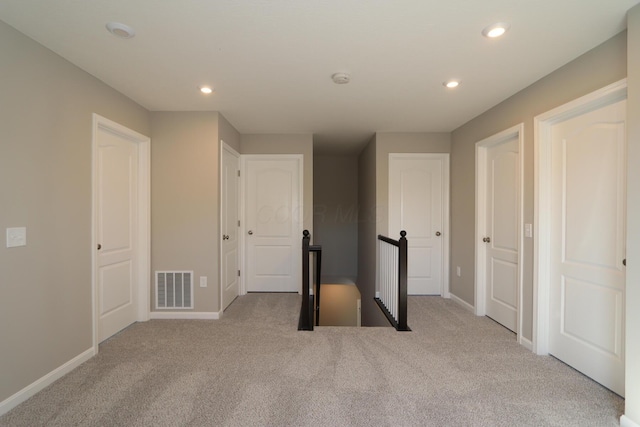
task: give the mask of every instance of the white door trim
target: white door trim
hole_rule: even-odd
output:
[[[486,255],[487,245],[482,243],[482,239],[486,234],[487,190],[486,185],[488,172],[486,167],[487,149],[497,145],[515,137],[518,139],[519,161],[519,182],[518,219],[519,241],[518,245],[517,302],[517,324],[516,328],[517,340],[522,345],[522,318],[523,294],[522,290],[523,278],[523,245],[524,179],[524,122],[512,127],[480,141],[476,143],[476,227],[475,302],[475,315],[480,316],[486,316]]]
[[[246,236],[247,232],[246,225],[247,221],[246,202],[245,198],[246,194],[246,166],[247,160],[253,159],[268,160],[296,159],[298,164],[299,184],[299,197],[300,205],[298,211],[298,235],[301,241],[304,226],[303,222],[304,204],[304,176],[303,172],[304,156],[301,154],[240,154],[240,168],[241,172],[240,181],[240,211],[241,225],[239,231],[239,235],[243,237],[239,239],[240,265],[241,274],[240,277],[240,286],[239,295],[247,295],[246,273],[247,269],[246,260]],[[298,294],[302,294],[302,284],[300,280]]]
[[[442,279],[441,294],[443,298],[451,298],[449,278],[449,256],[450,234],[449,214],[450,184],[450,153],[389,153],[388,158],[389,165],[391,163],[391,159],[414,158],[434,159],[441,160],[443,165],[442,174],[442,207],[443,211],[442,226],[443,239],[442,256],[442,268],[441,275]],[[378,279],[376,276],[376,291],[378,288]],[[397,236],[388,236],[396,240]],[[387,217],[390,218],[389,212]],[[391,209],[390,205],[387,209]]]
[[[549,248],[551,244],[551,160],[552,145],[551,129],[554,124],[627,98],[627,80],[623,79],[589,94],[539,115],[534,118],[534,229],[533,314],[533,349],[536,354],[543,355],[548,354],[549,342],[549,325],[550,271],[551,261]]]
[[[98,319],[99,311],[98,307],[97,288],[97,263],[98,259],[96,251],[98,240],[98,140],[97,136],[100,128],[121,136],[137,144],[138,148],[138,204],[137,208],[138,216],[137,239],[138,239],[137,268],[138,275],[137,282],[138,301],[136,321],[149,321],[150,313],[150,138],[97,114],[93,113],[92,140],[92,234],[91,243],[92,265],[92,298],[93,348],[94,354],[98,354]]]
[[[224,201],[220,198],[219,215],[219,261],[219,272],[218,276],[219,282],[219,291],[220,307],[219,312],[221,316],[223,313],[223,291],[224,287],[223,274],[223,245],[222,240],[223,222]],[[238,163],[239,171],[241,170],[241,166],[240,162],[241,156],[237,151],[220,139],[219,166],[219,195],[223,194],[223,179],[222,175],[223,171],[223,154],[225,150],[229,152],[232,155],[238,158]],[[238,240],[238,266],[241,266],[240,260],[242,259],[243,254],[241,253],[240,244],[241,239]],[[241,197],[242,194],[240,181],[238,181],[238,197]],[[239,208],[238,213],[239,218],[242,218],[241,213]],[[238,228],[239,232],[242,229]]]

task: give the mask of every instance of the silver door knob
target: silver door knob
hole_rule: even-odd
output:
[[[485,237],[481,240],[483,240],[483,242],[487,243],[491,242],[491,241],[490,237]]]
[[[251,230],[249,230],[248,233],[249,235],[253,235],[253,231]]]
[[[434,234],[437,236],[441,236],[441,232],[438,231]]]

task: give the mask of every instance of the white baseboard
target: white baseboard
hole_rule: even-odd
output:
[[[532,352],[533,352],[533,342],[521,336],[519,338],[519,343],[528,350]]]
[[[625,415],[622,415],[620,419],[620,427],[640,427],[640,424],[637,423],[629,418]]]
[[[96,354],[92,347],[42,377],[16,393],[6,399],[0,403],[0,415],[3,415],[21,403],[25,401],[73,370],[86,361],[90,359]]]
[[[221,312],[164,312],[156,311],[154,312],[150,312],[150,319],[158,319],[191,320],[218,320],[221,316]]]
[[[450,294],[450,299],[463,307],[463,308],[472,313],[475,314],[475,310],[474,306],[468,303],[455,295],[451,293]]]

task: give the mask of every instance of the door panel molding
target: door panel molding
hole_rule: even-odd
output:
[[[298,237],[296,244],[301,244],[303,227],[304,199],[304,156],[301,154],[240,154],[240,167],[241,171],[240,182],[240,211],[241,225],[238,233],[243,237],[239,239],[240,247],[240,295],[246,295],[248,288],[247,278],[249,274],[249,266],[247,262],[249,248],[247,243],[248,227],[247,194],[248,164],[250,160],[295,160],[297,164],[298,184],[298,196],[299,205],[293,214],[295,215],[295,220],[298,229],[295,231]],[[298,288],[298,293],[302,293],[301,284],[301,265],[297,263],[298,267],[296,273],[300,278]],[[295,253],[293,257],[298,257]]]
[[[441,280],[440,295],[444,298],[450,298],[449,256],[450,236],[449,211],[450,207],[450,153],[389,153],[388,157],[389,167],[389,187],[388,191],[392,192],[391,181],[391,177],[393,170],[392,163],[404,160],[426,159],[439,161],[441,166],[441,181],[439,190],[441,195],[441,230],[440,228],[442,244],[440,280]],[[392,212],[391,194],[389,194],[388,219],[388,230],[392,228],[391,222],[394,215]],[[397,237],[390,236],[392,239]]]
[[[106,131],[136,144],[138,150],[137,177],[137,230],[136,235],[137,243],[136,260],[137,264],[136,285],[137,298],[136,321],[147,321],[150,317],[150,177],[150,138],[95,113],[92,116],[92,237],[91,241],[92,267],[92,294],[93,350],[94,354],[98,354],[99,334],[99,322],[98,318],[100,314],[98,294],[98,256],[97,252],[99,223],[98,224],[99,206],[98,193],[99,175],[99,166],[98,135],[100,131]]]
[[[624,79],[534,118],[535,189],[534,292],[534,350],[538,355],[551,354],[624,397],[624,317],[625,269],[622,261],[625,256],[625,190],[626,143],[625,136],[627,85]],[[590,251],[586,252],[582,246],[599,248],[609,254],[615,253],[614,268],[606,265]],[[582,149],[571,148],[571,141],[579,136]],[[585,194],[583,188],[590,188],[590,194]],[[588,224],[582,218],[588,213]]]
[[[226,217],[225,211],[226,207],[226,201],[223,197],[225,193],[224,185],[226,184],[226,180],[223,175],[225,171],[224,163],[226,156],[234,156],[237,160],[237,169],[239,173],[241,169],[241,162],[240,164],[241,155],[222,140],[220,140],[220,153],[219,157],[220,161],[219,173],[220,173],[219,181],[220,185],[220,212],[219,216],[220,220],[219,247],[219,277],[220,299],[220,308],[219,312],[221,313],[225,310],[227,303],[224,297],[224,293],[226,282],[225,276],[229,274],[236,274],[236,271],[228,272],[226,255],[223,249],[224,245],[223,239],[225,234],[225,226],[224,221]],[[241,260],[242,256],[241,249],[241,228],[236,225],[235,230],[236,232],[234,238],[237,239],[236,246],[236,265],[239,270],[241,267]],[[239,221],[241,217],[240,203],[241,205],[241,190],[240,179],[236,179],[236,183],[237,217]],[[237,285],[238,289],[237,295],[241,295],[239,277]],[[226,235],[231,237],[231,232]]]
[[[487,244],[482,240],[486,235],[488,191],[486,185],[488,175],[487,162],[487,153],[489,149],[500,145],[515,138],[518,140],[519,164],[518,206],[517,225],[519,236],[517,247],[518,254],[517,259],[518,264],[517,275],[517,319],[516,332],[518,342],[523,345],[528,345],[529,341],[522,338],[523,294],[522,290],[523,280],[523,259],[524,191],[524,122],[477,142],[476,147],[476,222],[475,227],[476,231],[475,288],[475,314],[484,317],[487,313],[486,301],[487,289]]]

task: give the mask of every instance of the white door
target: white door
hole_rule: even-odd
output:
[[[239,294],[239,284],[238,275],[239,267],[238,258],[239,238],[238,234],[239,228],[239,155],[223,143],[221,161],[222,165],[221,170],[221,237],[222,241],[221,248],[221,258],[222,310],[226,309],[229,305]]]
[[[444,275],[443,251],[445,236],[444,205],[445,161],[444,157],[421,154],[389,154],[389,238],[398,239],[402,230],[407,231],[408,249],[408,295],[440,295],[444,293],[443,281]]]
[[[245,176],[245,234],[246,262],[246,288],[248,292],[299,292],[301,288],[302,193],[302,157],[297,155],[268,156],[253,155],[244,157],[245,161],[243,169]]]
[[[103,128],[97,128],[97,236],[98,245],[97,258],[97,278],[98,342],[102,341],[136,321],[137,315],[137,261],[136,256],[138,248],[138,148],[136,143],[120,135]]]
[[[519,211],[520,166],[519,155],[519,139],[517,135],[499,144],[487,148],[486,154],[485,213],[485,229],[483,239],[485,247],[485,299],[486,315],[515,332],[517,328],[518,298],[520,230]]]
[[[626,100],[621,100],[556,123],[551,126],[552,187],[551,192],[551,229],[549,353],[589,376],[620,395],[624,395],[624,329],[625,269],[623,262],[625,255],[625,213],[626,173],[625,134]]]

